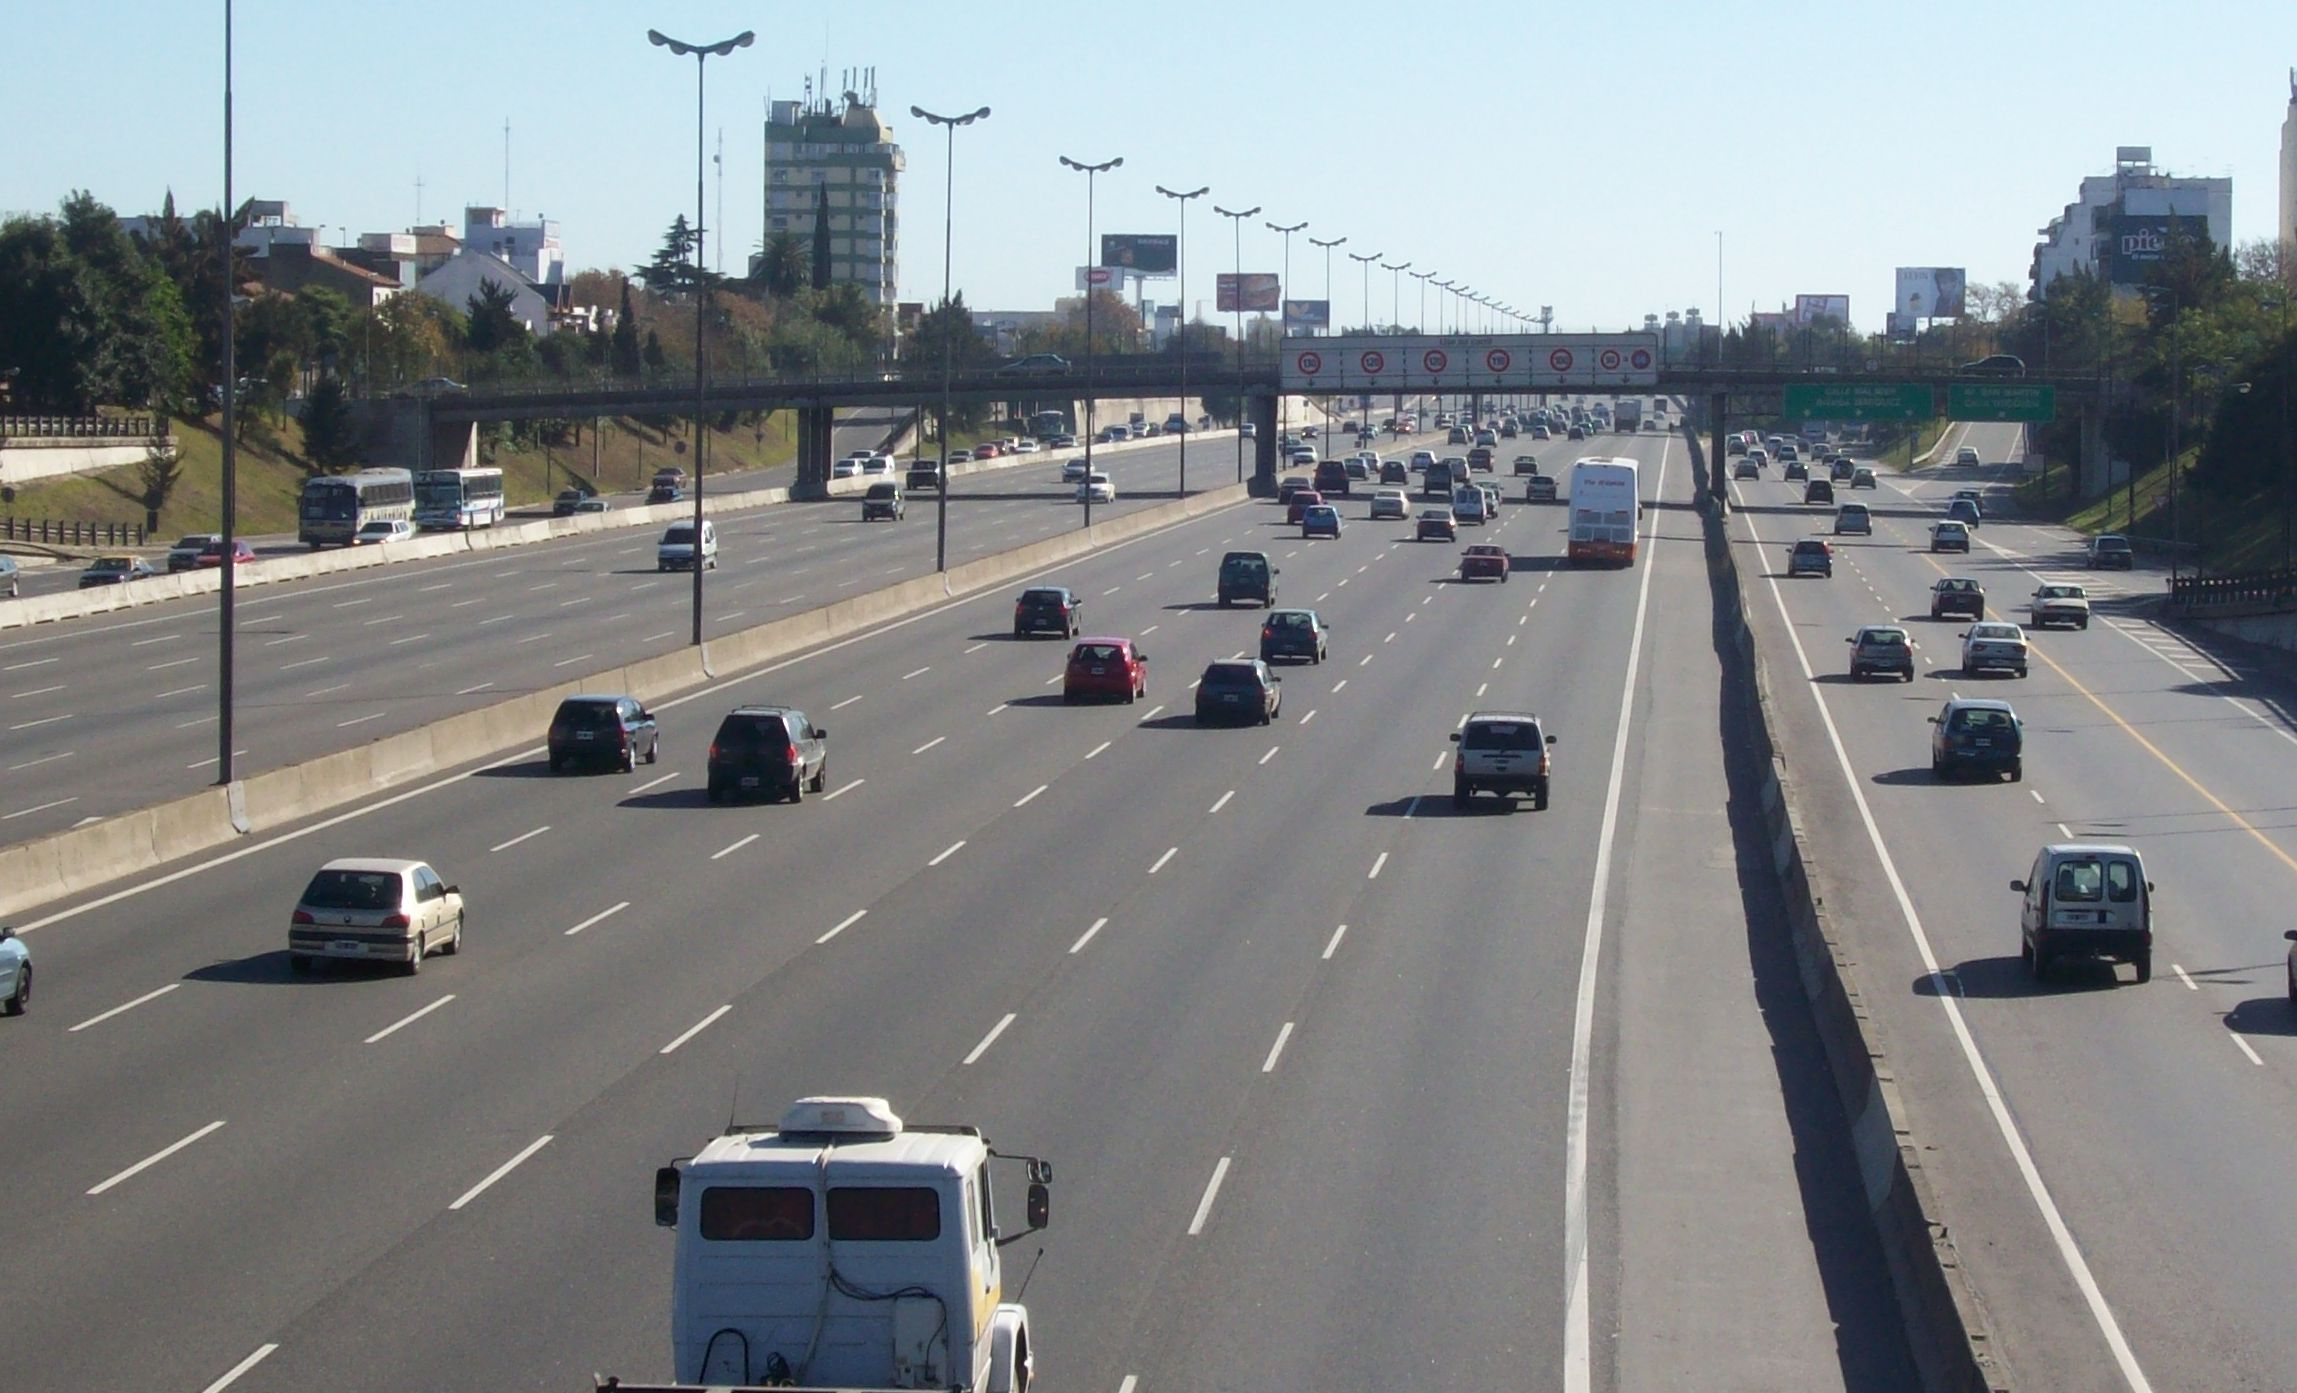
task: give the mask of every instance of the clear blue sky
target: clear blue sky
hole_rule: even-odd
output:
[[[1648,312],[1716,302],[1716,230],[1724,232],[1724,294],[1733,317],[1806,293],[1848,293],[1858,323],[1878,328],[1897,264],[1966,265],[1973,281],[2024,280],[2036,233],[2123,144],[2148,144],[2170,172],[2232,177],[2236,239],[2273,235],[2278,139],[2297,51],[2297,4],[2276,0],[2211,3],[1571,4],[1485,2],[969,0],[653,4],[590,0],[521,5],[238,1],[237,194],[287,199],[304,222],[357,232],[402,228],[422,217],[459,223],[461,206],[503,199],[503,122],[511,123],[510,205],[558,220],[573,267],[641,263],[693,197],[693,66],[645,43],[648,26],[702,42],[756,27],[757,45],[711,64],[710,138],[724,128],[727,269],[759,240],[763,102],[797,95],[808,74],[874,65],[881,105],[909,156],[901,192],[903,298],[939,293],[944,148],[907,108],[995,110],[958,139],[956,282],[976,307],[1039,308],[1068,289],[1086,247],[1084,182],[1055,156],[1127,161],[1099,182],[1098,231],[1170,231],[1175,213],[1152,186],[1213,186],[1190,214],[1190,299],[1210,307],[1210,275],[1235,259],[1216,201],[1311,227],[1293,240],[1293,295],[1320,296],[1324,261],[1305,236],[1340,237],[1529,309],[1552,304],[1561,327],[1630,327]],[[0,212],[46,211],[83,186],[124,213],[153,210],[169,185],[188,209],[220,198],[221,0],[18,0],[0,19],[10,69],[0,88]],[[1244,237],[1245,269],[1278,270],[1279,238],[1253,225]],[[1357,320],[1362,277],[1335,252],[1336,313]],[[1389,277],[1374,272],[1373,309],[1385,319]]]

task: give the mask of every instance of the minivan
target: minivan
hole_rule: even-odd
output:
[[[699,550],[695,544],[695,525],[689,522],[675,524],[666,529],[659,542],[657,550],[658,571],[694,568],[698,565],[704,569],[715,569],[717,564],[718,542],[712,520],[704,519],[700,525],[701,540]]]
[[[1249,599],[1271,608],[1277,592],[1275,577],[1279,572],[1262,552],[1233,551],[1224,555],[1219,568],[1217,586],[1217,601],[1220,608]]]
[[[803,712],[787,706],[739,706],[724,718],[708,749],[706,769],[706,796],[714,804],[732,797],[770,795],[801,803],[806,792],[822,792],[826,787],[827,732],[811,723]]]
[[[2026,879],[2011,881],[2011,888],[2023,896],[2021,916],[2021,959],[2034,980],[2042,980],[2055,960],[2076,957],[2104,958],[2133,964],[2139,984],[2150,980],[2153,929],[2150,898],[2153,890],[2138,853],[2126,844],[2060,843],[2041,847]]]

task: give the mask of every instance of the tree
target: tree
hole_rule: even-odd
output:
[[[809,307],[815,320],[842,338],[863,356],[874,355],[883,339],[882,314],[879,308],[869,300],[858,285],[846,281],[811,293],[808,298]]]
[[[303,417],[303,446],[299,462],[308,476],[338,473],[358,463],[361,453],[356,425],[348,398],[340,379],[330,373],[320,378],[306,399]]]
[[[475,353],[489,354],[524,342],[528,336],[527,328],[515,317],[516,291],[489,278],[482,282],[476,294],[467,299],[469,317],[465,335],[465,346]]]
[[[649,264],[638,271],[638,276],[648,289],[658,294],[666,294],[693,287],[697,282],[697,269],[690,263],[697,235],[680,212],[667,232],[663,245]]]
[[[81,414],[91,411],[101,388],[96,360],[102,329],[98,292],[86,267],[72,255],[53,219],[14,218],[0,225],[0,362],[17,370],[11,393],[18,410]]]
[[[611,338],[611,369],[619,376],[634,377],[639,374],[642,364],[640,343],[630,284],[626,279],[622,284],[619,310]]]
[[[296,294],[296,306],[305,321],[304,338],[310,353],[309,367],[332,372],[339,371],[355,314],[349,299],[340,292],[324,285],[309,285]]]
[[[766,240],[753,280],[770,296],[784,300],[795,299],[810,281],[809,252],[805,243],[794,234],[785,231],[775,233]]]
[[[158,531],[159,518],[182,474],[182,464],[174,448],[167,445],[153,445],[148,447],[144,458],[137,463],[138,500],[145,509],[145,525],[148,530]]]

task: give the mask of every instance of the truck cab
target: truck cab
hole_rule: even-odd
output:
[[[1001,1158],[973,1127],[906,1125],[880,1097],[808,1097],[793,1102],[773,1128],[732,1127],[692,1157],[657,1171],[655,1222],[675,1230],[672,1340],[676,1385],[619,1384],[626,1389],[695,1385],[744,1387],[776,1384],[863,1389],[975,1389],[987,1393],[1021,1393],[1034,1373],[1027,1309],[1006,1299],[999,1247],[1045,1226],[1051,1166],[1032,1157]],[[1002,1230],[989,1181],[991,1159],[1016,1159],[1029,1166],[1028,1227],[1013,1233]]]

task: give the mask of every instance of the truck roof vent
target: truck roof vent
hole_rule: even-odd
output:
[[[892,1111],[887,1100],[876,1097],[815,1096],[798,1099],[784,1112],[778,1125],[781,1133],[825,1134],[859,1137],[891,1137],[902,1133],[903,1121]]]

